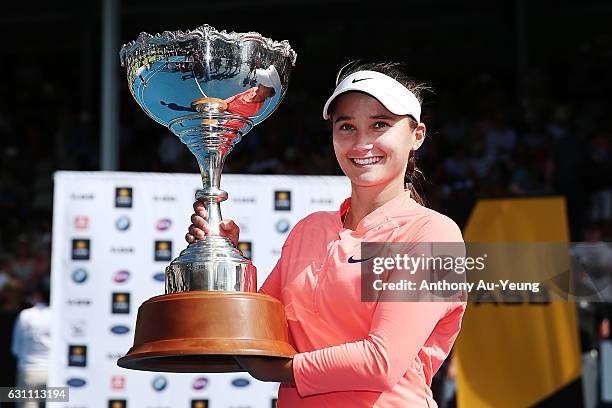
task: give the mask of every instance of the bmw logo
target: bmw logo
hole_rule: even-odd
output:
[[[116,283],[122,283],[126,282],[129,278],[130,276],[130,272],[126,270],[120,270],[115,273],[113,277],[113,281]]]
[[[122,216],[117,219],[115,224],[117,229],[121,231],[126,231],[130,226],[130,219],[126,216]]]
[[[165,273],[163,272],[158,272],[153,275],[153,279],[156,281],[160,282],[164,282],[165,280]]]
[[[128,333],[130,330],[130,328],[126,326],[122,325],[116,325],[112,327],[111,327],[110,331],[115,334],[120,335]]]
[[[72,274],[72,279],[75,283],[79,283],[79,284],[83,283],[87,280],[88,276],[88,274],[86,270],[82,268],[77,268],[79,269],[74,270]]]
[[[275,227],[277,232],[283,234],[288,232],[291,226],[289,220],[284,218],[277,220]]]
[[[248,379],[244,378],[237,378],[232,381],[232,385],[235,387],[240,387],[238,388],[247,387],[250,383],[250,381]]]
[[[78,378],[71,378],[67,380],[66,383],[69,387],[82,387],[86,385],[86,381],[84,379]]]
[[[192,385],[192,388],[195,390],[201,390],[205,388],[208,383],[208,379],[205,377],[199,377],[195,379]]]
[[[155,391],[162,391],[166,388],[168,383],[165,377],[163,376],[158,376],[154,378],[152,382],[152,386]]]

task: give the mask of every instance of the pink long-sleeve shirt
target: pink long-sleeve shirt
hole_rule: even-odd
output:
[[[350,197],[345,200],[338,211],[322,211],[311,214],[295,225],[283,246],[281,257],[259,291],[279,299],[283,303],[288,324],[290,341],[298,352],[292,361],[296,386],[281,384],[278,396],[278,407],[437,407],[430,388],[433,376],[449,353],[459,331],[466,304],[462,302],[361,302],[361,263],[347,263],[349,257],[360,259],[360,242],[464,242],[457,224],[446,216],[420,205],[410,197],[410,191],[406,190],[363,218],[354,231],[343,227],[341,220],[350,203]]]

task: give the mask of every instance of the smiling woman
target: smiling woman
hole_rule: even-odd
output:
[[[425,123],[420,123],[422,98],[421,92],[428,87],[413,80],[400,69],[400,65],[395,63],[368,63],[362,64],[354,62],[346,65],[339,71],[336,82],[336,89],[323,108],[323,119],[330,119],[333,112],[334,146],[337,156],[340,145],[346,146],[346,136],[355,135],[356,129],[354,121],[359,112],[355,109],[362,103],[362,109],[369,113],[369,123],[362,124],[372,128],[372,134],[386,134],[391,126],[395,135],[401,136],[385,138],[397,146],[388,146],[391,150],[402,154],[400,162],[405,165],[404,172],[404,181],[412,191],[412,197],[420,204],[424,205],[424,201],[414,188],[414,183],[421,173],[416,164],[416,151],[424,141],[426,129]],[[371,165],[385,158],[384,155],[364,157],[363,152],[359,152],[351,159],[355,165]],[[383,144],[387,141],[382,139],[379,144]],[[402,157],[407,151],[408,157]],[[337,157],[340,164],[342,167],[342,161]],[[361,145],[362,149],[368,145]]]
[[[351,183],[351,196],[344,201],[337,212],[323,211],[311,214],[296,224],[289,234],[276,265],[259,291],[279,299],[284,306],[291,342],[298,353],[291,359],[273,359],[257,357],[236,357],[240,365],[259,380],[281,382],[278,398],[278,407],[437,407],[430,388],[432,378],[448,355],[459,331],[466,303],[457,301],[422,302],[406,301],[364,301],[360,295],[361,277],[361,244],[367,242],[413,243],[418,242],[463,242],[461,231],[452,219],[424,206],[412,186],[406,187],[415,175],[414,152],[424,143],[426,127],[421,121],[420,87],[411,82],[392,64],[354,64],[341,70],[333,93],[324,106],[323,117],[331,120],[334,152],[340,166]],[[204,206],[196,201],[187,242],[203,239],[210,231]],[[220,232],[238,242],[239,230],[232,220],[224,220]]]

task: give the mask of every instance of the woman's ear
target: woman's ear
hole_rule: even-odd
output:
[[[417,150],[423,143],[425,139],[426,133],[426,125],[423,123],[418,123],[415,130],[415,140],[412,148],[413,150]]]

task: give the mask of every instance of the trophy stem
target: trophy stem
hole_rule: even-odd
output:
[[[222,220],[220,208],[220,203],[228,198],[227,192],[220,189],[220,182],[224,161],[233,148],[252,127],[252,122],[246,117],[226,112],[217,112],[218,108],[223,108],[224,101],[216,98],[203,98],[193,102],[193,106],[197,107],[198,113],[183,116],[170,122],[169,127],[189,149],[197,159],[202,179],[203,189],[196,192],[196,199],[203,202],[208,213],[208,222],[211,229],[209,235],[220,236],[219,224]]]
[[[202,201],[208,214],[208,221],[210,228],[210,235],[220,235],[219,223],[222,221],[220,203],[228,198],[227,192],[220,189],[220,182],[222,169],[226,155],[218,150],[208,150],[202,155],[197,157],[203,184],[203,189],[197,191],[195,197],[197,200]]]

